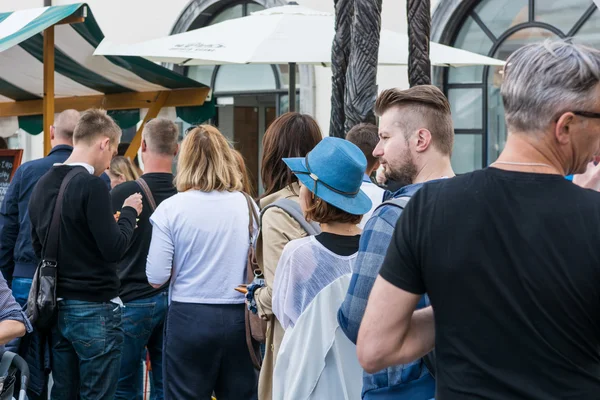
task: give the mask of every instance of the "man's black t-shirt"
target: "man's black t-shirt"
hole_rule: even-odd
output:
[[[143,208],[132,241],[125,255],[119,264],[118,273],[121,283],[119,295],[124,302],[150,297],[164,289],[154,289],[148,282],[146,274],[146,263],[152,235],[152,227],[149,218],[152,213],[150,205],[144,193],[137,182],[131,181],[116,186],[111,192],[112,202],[112,207],[115,213],[120,210],[125,200],[134,193],[141,193],[143,198]],[[176,194],[177,191],[173,183],[174,176],[169,173],[148,173],[143,176],[152,193],[157,206],[164,200]]]
[[[400,218],[380,274],[385,280],[406,291],[417,294],[428,293],[434,310],[436,327],[437,389],[436,400],[459,399],[598,399],[600,393],[600,193],[580,188],[560,176],[506,171],[490,168],[458,177],[425,185],[411,200]]]

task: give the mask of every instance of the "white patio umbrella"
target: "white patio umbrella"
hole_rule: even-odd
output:
[[[335,22],[333,14],[317,11],[297,5],[286,5],[252,13],[250,16],[229,20],[213,25],[179,34],[134,44],[117,44],[105,39],[97,48],[94,55],[141,56],[153,61],[185,65],[246,64],[252,63],[265,64],[290,64],[289,105],[293,108],[295,95],[295,63],[328,66],[331,62],[331,56]],[[505,65],[503,61],[432,42],[430,48],[431,65],[440,66]],[[408,65],[408,35],[386,30],[381,30],[378,65]]]

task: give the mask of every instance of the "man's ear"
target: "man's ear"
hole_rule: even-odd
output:
[[[142,139],[141,147],[141,151],[144,152],[147,150],[147,145],[145,139]]]
[[[178,144],[177,143],[176,148],[174,154],[174,156],[177,156],[179,152],[180,148],[180,145]]]
[[[575,121],[575,115],[571,112],[566,112],[560,116],[556,123],[555,132],[555,136],[557,140],[561,145],[565,145],[569,143],[571,138],[572,130],[573,125]]]
[[[417,131],[416,136],[417,141],[415,150],[418,152],[423,152],[427,150],[431,143],[432,137],[431,132],[427,129],[422,128]]]
[[[101,150],[105,150],[109,148],[110,144],[110,138],[106,137],[104,137],[100,142],[100,148]]]
[[[51,140],[55,140],[55,129],[54,125],[51,125],[50,128],[50,138]]]

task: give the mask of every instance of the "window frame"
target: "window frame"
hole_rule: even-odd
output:
[[[541,0],[528,0],[528,21],[506,29],[500,36],[496,37],[475,11],[476,7],[485,0],[442,0],[438,6],[432,18],[432,27],[435,27],[432,36],[432,40],[451,46],[454,46],[459,34],[467,19],[471,17],[488,38],[493,42],[487,56],[493,57],[496,52],[509,37],[515,33],[525,29],[534,28],[546,29],[562,39],[575,36],[584,25],[599,8],[592,2],[567,33],[552,25],[534,20],[536,2]],[[490,66],[483,66],[481,83],[449,83],[449,68],[435,67],[433,75],[437,82],[441,81],[444,93],[447,97],[450,89],[480,89],[482,97],[482,129],[455,129],[455,134],[482,134],[482,163],[481,167],[484,168],[489,165],[489,156],[488,152],[489,138],[488,126],[489,118],[488,102],[489,92],[489,78]]]

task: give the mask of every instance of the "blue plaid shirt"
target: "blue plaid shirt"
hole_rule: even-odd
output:
[[[347,295],[338,313],[338,319],[340,326],[348,338],[356,344],[359,329],[366,307],[369,295],[382,265],[396,225],[401,213],[401,208],[389,205],[381,207],[374,212],[366,224],[360,239],[359,250]],[[363,382],[363,398],[370,391],[405,384],[418,379],[428,372],[421,360],[408,364],[391,367],[373,374],[364,373]],[[384,200],[401,197],[411,197],[421,188],[423,183],[405,186],[392,195],[389,191],[384,195]],[[417,307],[419,308],[429,305],[428,297],[424,296]],[[410,399],[417,399],[417,397],[410,397]]]

